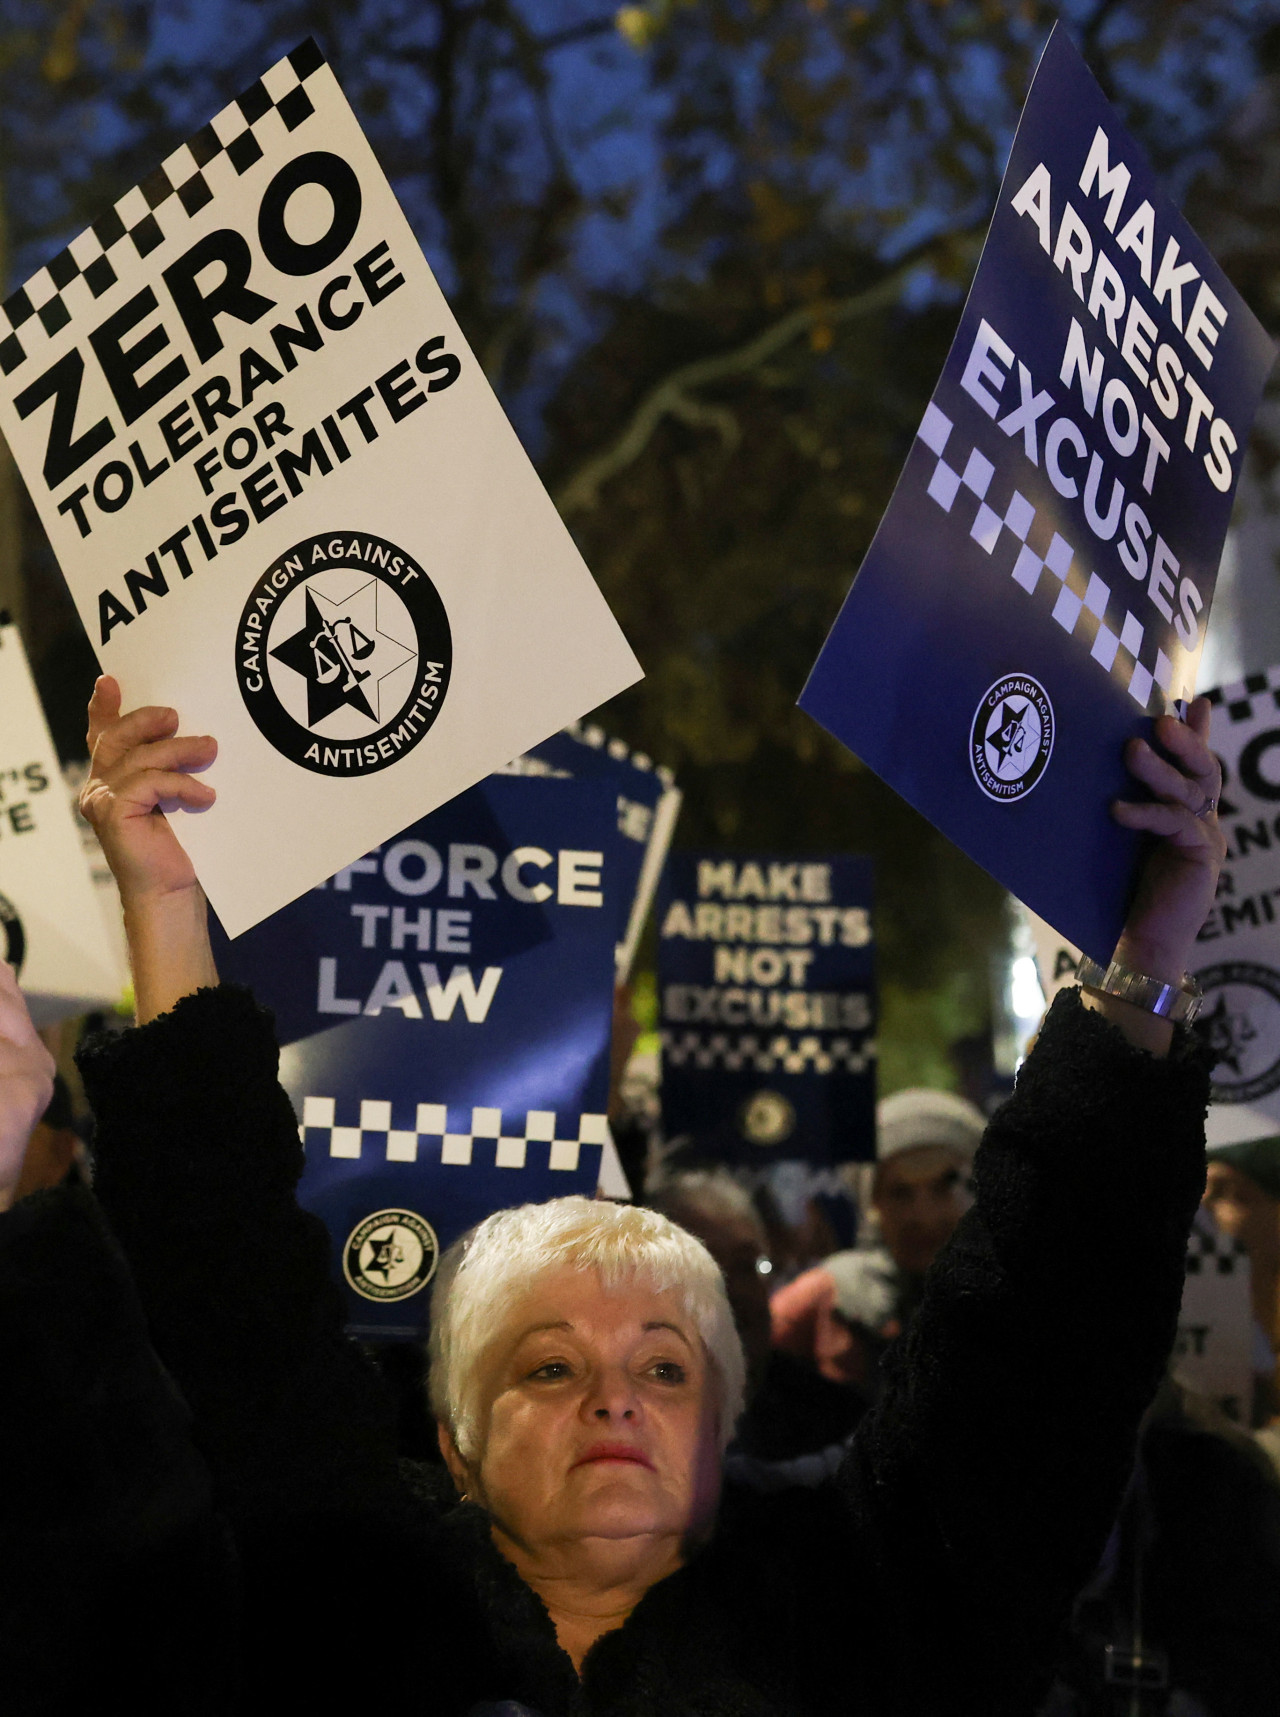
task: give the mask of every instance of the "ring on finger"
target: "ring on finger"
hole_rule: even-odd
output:
[[[1195,817],[1199,820],[1206,820],[1216,813],[1219,801],[1217,795],[1206,795],[1202,804],[1194,813]]]

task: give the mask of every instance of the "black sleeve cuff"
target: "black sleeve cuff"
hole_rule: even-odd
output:
[[[172,1011],[138,1028],[89,1040],[76,1057],[97,1122],[95,1149],[97,1190],[110,1211],[121,1189],[142,1180],[163,1185],[172,1218],[182,1215],[184,1201],[199,1198],[207,1182],[216,1182],[220,1203],[235,1186],[246,1200],[290,1193],[302,1172],[303,1156],[295,1115],[278,1082],[278,1054],[272,1016],[240,986],[222,985],[184,997]]]

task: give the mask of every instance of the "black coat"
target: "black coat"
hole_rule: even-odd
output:
[[[580,1684],[538,1599],[492,1546],[482,1513],[441,1493],[439,1472],[397,1463],[391,1410],[361,1353],[343,1337],[326,1233],[293,1199],[302,1160],[296,1121],[278,1084],[271,1026],[246,993],[227,988],[187,998],[170,1016],[86,1051],[81,1064],[99,1125],[97,1192],[130,1263],[156,1350],[182,1390],[240,1560],[245,1711],[389,1710],[457,1717],[509,1700],[549,1717],[803,1717],[1029,1713],[1044,1686],[1071,1598],[1095,1567],[1129,1474],[1138,1423],[1173,1345],[1188,1227],[1203,1185],[1204,1059],[1183,1036],[1165,1061],[1137,1052],[1072,994],[1059,998],[1010,1100],[991,1123],[976,1165],[977,1202],[935,1267],[910,1333],[890,1356],[887,1389],[829,1488],[768,1496],[726,1495],[714,1539],[591,1652]]]
[[[90,1194],[77,1188],[35,1194],[0,1216],[0,1711],[7,1717],[54,1717],[122,1711],[133,1717],[222,1717],[231,1707],[238,1676],[237,1560],[229,1532],[214,1510],[209,1472],[192,1443],[190,1413],[153,1352],[125,1261]],[[174,1704],[174,1688],[185,1689],[181,1706]]]

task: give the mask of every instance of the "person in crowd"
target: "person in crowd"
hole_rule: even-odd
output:
[[[807,1360],[826,1378],[855,1387],[869,1399],[879,1386],[879,1362],[888,1343],[904,1331],[921,1297],[926,1274],[971,1203],[970,1181],[973,1159],[985,1127],[985,1118],[971,1102],[950,1093],[916,1087],[895,1093],[878,1104],[875,1171],[871,1189],[871,1215],[876,1244],[835,1253],[779,1291],[772,1300],[773,1339],[777,1348]]]
[[[432,1303],[432,1386],[448,1487],[395,1461],[394,1429],[367,1365],[342,1333],[326,1233],[293,1196],[302,1161],[296,1121],[278,1084],[272,1028],[245,992],[217,986],[195,872],[159,808],[207,810],[215,794],[195,773],[213,759],[213,740],[177,736],[174,712],[147,708],[121,718],[118,687],[102,679],[91,704],[92,773],[83,800],[123,894],[139,1028],[81,1052],[80,1065],[97,1122],[96,1188],[131,1264],[157,1351],[183,1391],[240,1555],[247,1683],[256,1710],[405,1703],[449,1717],[517,1709],[547,1717],[806,1717],[1027,1713],[1048,1680],[1055,1634],[1101,1551],[1129,1473],[1137,1427],[1173,1345],[1188,1229],[1202,1189],[1206,1054],[1166,1018],[1096,990],[1060,996],[974,1164],[975,1203],[936,1262],[883,1394],[830,1486],[760,1497],[723,1489],[719,1462],[741,1402],[745,1364],[719,1270],[702,1245],[653,1210],[569,1198],[490,1216],[442,1261]],[[1150,797],[1114,806],[1118,821],[1155,837],[1115,957],[1175,992],[1213,895],[1224,844],[1214,813],[1220,781],[1203,700],[1129,749],[1130,770]],[[1098,1260],[1085,1293],[1072,1281],[1078,1234],[1089,1228]],[[67,1265],[67,1299],[93,1258],[87,1245]]]
[[[15,1202],[38,1190],[64,1184],[69,1178],[78,1180],[83,1177],[86,1157],[83,1143],[74,1127],[74,1114],[70,1092],[61,1074],[55,1071],[53,1075],[52,1092],[46,1110],[31,1132],[24,1155],[22,1170],[14,1195]]]
[[[1220,1229],[1241,1243],[1249,1257],[1252,1302],[1265,1369],[1261,1367],[1253,1420],[1258,1427],[1273,1427],[1280,1418],[1280,1277],[1280,1137],[1268,1137],[1233,1145],[1215,1147],[1210,1153],[1204,1201]]]
[[[811,1365],[773,1346],[770,1307],[771,1262],[766,1228],[749,1193],[722,1167],[697,1170],[678,1170],[661,1180],[645,1201],[699,1238],[720,1267],[747,1365],[745,1402],[730,1453],[768,1462],[786,1462],[827,1449],[847,1437],[869,1404],[867,1397],[847,1385],[828,1381]]]
[[[1280,1479],[1253,1439],[1209,1401],[1166,1377],[1143,1421],[1134,1472],[1100,1565],[1077,1598],[1055,1680],[1038,1717],[1273,1717],[1280,1684]]]
[[[32,1023],[11,967],[0,961],[0,1447],[0,1708],[7,1717],[50,1717],[117,1709],[141,1717],[177,1712],[216,1717],[230,1711],[236,1674],[234,1562],[224,1525],[213,1511],[209,1473],[191,1438],[190,1416],[151,1348],[127,1266],[91,1195],[68,1173],[73,1160],[58,1132],[69,1132],[69,1109],[59,1112],[53,1061]]]

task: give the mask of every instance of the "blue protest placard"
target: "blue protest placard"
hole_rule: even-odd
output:
[[[1022,115],[982,258],[949,356],[888,510],[799,702],[1021,900],[1095,958],[1108,959],[1123,921],[1139,843],[1109,817],[1109,801],[1131,790],[1121,750],[1145,719],[1192,693],[1218,562],[1251,423],[1275,352],[1269,339],[1165,192],[1059,25],[1047,44]]]
[[[543,763],[570,776],[605,777],[616,784],[618,828],[625,841],[620,892],[625,914],[617,952],[617,976],[620,983],[628,978],[677,821],[682,798],[672,772],[590,723],[573,723],[531,750],[522,762]]]
[[[222,976],[249,983],[282,1024],[281,1078],[301,1123],[307,1158],[299,1198],[327,1224],[352,1331],[387,1339],[419,1336],[425,1323],[429,1284],[440,1251],[483,1216],[500,1207],[596,1189],[609,1139],[606,1119],[619,881],[626,849],[617,828],[616,795],[609,781],[496,777],[465,793],[232,943],[218,936],[215,949]]]
[[[676,853],[670,856],[658,893],[658,979],[662,1041],[662,1116],[667,1139],[690,1134],[702,1152],[734,1166],[759,1168],[781,1158],[820,1166],[874,1157],[875,1070],[871,859],[863,857]]]

